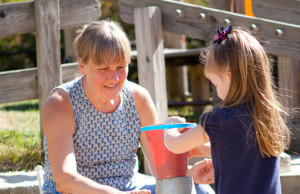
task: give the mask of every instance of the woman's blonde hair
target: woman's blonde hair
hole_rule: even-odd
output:
[[[112,21],[106,20],[102,21],[96,21],[84,26],[82,29],[77,31],[78,34],[74,41],[74,49],[77,56],[81,58],[83,63],[87,62],[91,59],[95,65],[109,65],[114,63],[119,64],[130,64],[131,50],[129,41],[126,35],[120,25]]]
[[[229,69],[231,73],[231,81],[228,94],[223,103],[223,107],[230,107],[245,103],[250,103],[252,113],[253,125],[255,129],[257,142],[262,156],[265,157],[277,156],[288,147],[290,139],[290,132],[281,114],[286,114],[279,106],[279,102],[277,98],[273,81],[271,74],[271,66],[268,58],[263,48],[259,42],[248,30],[236,27],[232,29],[231,33],[228,34],[228,38],[224,40],[219,44],[212,45],[208,52],[207,59],[212,59],[216,62],[218,69],[222,70]]]

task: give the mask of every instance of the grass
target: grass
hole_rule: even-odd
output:
[[[38,100],[32,100],[31,101],[27,101],[15,103],[3,104],[0,105],[0,124],[1,122],[0,131],[0,172],[10,171],[27,170],[32,170],[36,165],[43,164],[44,160],[43,156],[43,152],[41,148],[40,131]]]

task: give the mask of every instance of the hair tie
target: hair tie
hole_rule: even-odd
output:
[[[220,44],[223,40],[224,40],[229,37],[226,36],[231,32],[232,28],[232,25],[228,26],[228,27],[224,29],[223,25],[219,30],[218,28],[217,34],[214,38],[213,44],[214,43]]]

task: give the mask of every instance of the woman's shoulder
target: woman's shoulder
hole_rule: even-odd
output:
[[[143,87],[131,81],[127,80],[125,86],[131,90],[133,94],[135,99],[137,100],[141,100],[149,97],[150,95],[148,91]]]
[[[45,108],[52,109],[60,110],[64,108],[65,106],[66,105],[70,103],[70,100],[68,94],[64,90],[60,88],[56,88],[51,94],[47,100],[45,104]]]
[[[82,82],[81,83],[82,77],[83,76],[79,77],[67,82],[60,85],[55,88],[54,87],[54,91],[56,89],[61,89],[67,92],[68,93],[73,90],[75,89],[75,90],[79,89],[77,88],[80,87]]]

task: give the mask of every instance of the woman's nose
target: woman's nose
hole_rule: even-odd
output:
[[[119,80],[119,76],[117,71],[113,70],[111,71],[110,71],[109,75],[109,79],[113,80],[117,80],[118,81]]]

